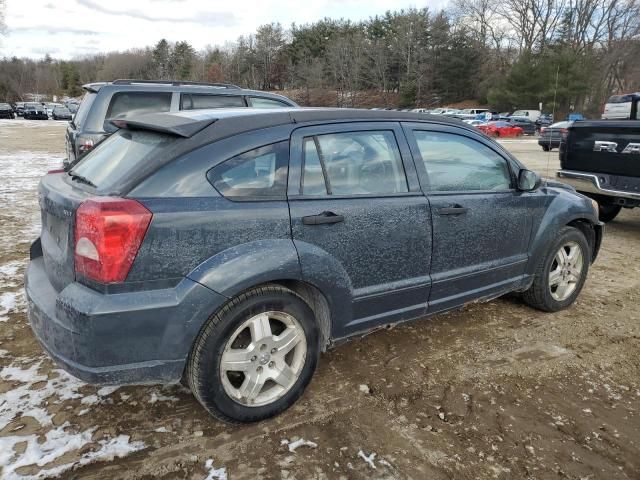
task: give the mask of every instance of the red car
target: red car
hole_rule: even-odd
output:
[[[503,121],[495,121],[480,125],[475,128],[477,128],[487,135],[493,137],[518,137],[522,136],[524,132],[522,128]]]

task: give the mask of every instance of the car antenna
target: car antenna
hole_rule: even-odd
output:
[[[554,97],[552,111],[552,124],[555,120],[555,113],[557,94],[558,86],[559,70],[560,66],[558,63],[556,74]],[[547,157],[546,174],[547,180],[549,177],[549,169],[550,163],[551,149],[550,147],[547,152]],[[549,140],[550,146],[551,147],[551,140]],[[553,135],[553,133],[550,134]]]

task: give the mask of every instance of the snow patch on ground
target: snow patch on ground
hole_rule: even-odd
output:
[[[374,469],[378,468],[375,465],[374,461],[376,456],[376,453],[371,452],[371,454],[367,456],[362,450],[358,450],[358,457],[362,458],[368,465],[370,468]]]
[[[117,457],[123,457],[131,453],[145,448],[144,442],[130,442],[129,435],[120,435],[114,438],[101,440],[94,442],[92,438],[95,427],[79,433],[73,433],[66,430],[71,425],[67,422],[57,428],[47,431],[42,442],[35,434],[23,436],[13,436],[0,438],[0,462],[5,480],[17,480],[36,479],[56,477],[79,466],[85,465],[97,461],[110,461]],[[80,450],[90,444],[92,449],[82,454],[77,461],[40,469],[35,475],[22,475],[16,472],[19,468],[29,466],[45,467],[68,453]],[[23,444],[27,442],[22,453],[17,453],[14,448],[19,443]]]
[[[95,461],[110,460],[116,457],[121,457],[146,447],[142,442],[130,442],[130,436],[124,435],[95,441],[92,439],[96,427],[81,432],[73,431],[68,421],[62,425],[37,434],[0,437],[0,468],[4,479],[9,480],[47,478],[60,475],[72,469]],[[32,417],[43,427],[53,427],[53,416],[46,407],[52,404],[59,404],[67,400],[78,399],[84,404],[94,404],[103,402],[107,396],[113,393],[119,387],[102,387],[95,394],[84,396],[78,391],[87,384],[58,369],[52,370],[53,378],[40,373],[42,360],[35,361],[31,359],[21,358],[0,370],[0,380],[15,384],[11,390],[0,394],[0,431],[12,422],[24,417]],[[81,450],[85,450],[74,462],[49,466],[64,455]],[[17,473],[18,468],[28,466],[46,467],[39,470],[36,474],[24,475]],[[15,450],[19,444],[21,449]]]
[[[227,480],[227,475],[226,468],[222,467],[215,470],[213,463],[213,459],[208,459],[205,463],[205,467],[209,473],[205,479],[206,480],[215,480],[213,479],[222,480]]]
[[[281,445],[288,445],[288,450],[293,453],[300,447],[305,446],[312,448],[316,448],[318,447],[317,443],[310,441],[304,439],[304,438],[300,438],[291,442],[287,439],[281,440]]]
[[[8,291],[0,294],[0,322],[5,322],[10,318],[7,316],[9,313],[26,312],[26,298],[22,289],[17,291]]]
[[[154,404],[157,402],[176,402],[180,399],[174,396],[167,396],[161,393],[157,392],[152,392],[150,396],[149,403]]]

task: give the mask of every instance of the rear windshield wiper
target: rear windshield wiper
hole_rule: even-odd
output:
[[[88,185],[92,187],[97,188],[97,184],[96,186],[92,181],[81,175],[75,173],[69,172],[70,177],[73,181],[77,181]]]

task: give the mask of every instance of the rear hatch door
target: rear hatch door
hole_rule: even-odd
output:
[[[38,191],[42,225],[41,236],[42,249],[46,271],[49,279],[54,288],[59,291],[75,280],[74,263],[74,231],[75,211],[84,200],[91,196],[90,193],[74,186],[66,173],[57,173],[44,176],[40,183]]]

